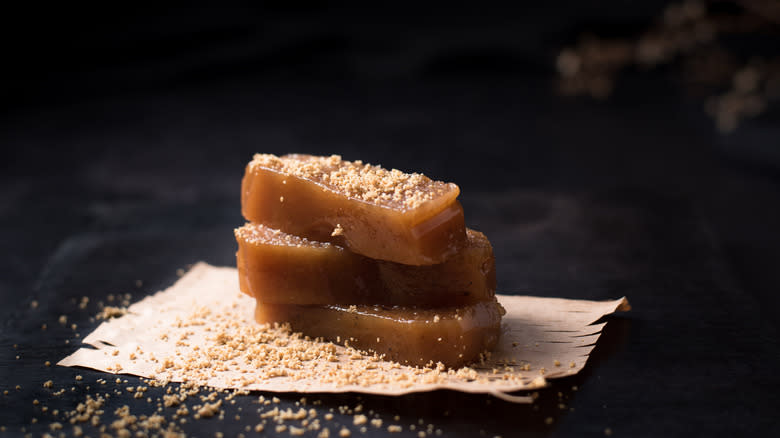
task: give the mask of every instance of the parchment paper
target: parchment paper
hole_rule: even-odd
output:
[[[475,393],[488,393],[514,402],[530,402],[530,397],[506,394],[514,391],[535,389],[547,385],[546,380],[575,374],[582,370],[605,324],[592,324],[604,315],[631,309],[625,298],[602,302],[521,296],[498,295],[499,302],[508,310],[502,322],[502,335],[498,345],[489,358],[466,369],[454,370],[412,368],[366,357],[358,358],[355,351],[338,346],[328,346],[334,353],[330,360],[314,359],[305,372],[300,372],[294,367],[276,372],[252,364],[252,358],[233,353],[228,361],[215,360],[213,356],[225,339],[217,339],[209,324],[209,314],[235,318],[237,330],[260,326],[253,321],[254,299],[239,292],[237,271],[233,268],[215,267],[200,262],[171,287],[131,305],[126,315],[103,323],[82,341],[87,345],[59,362],[60,366],[81,366],[115,374],[122,373],[176,382],[189,381],[205,386],[251,390],[311,393],[355,392],[390,395],[446,389]],[[201,364],[196,376],[170,365],[194,360]],[[332,376],[359,375],[361,379],[346,383]],[[277,339],[267,344],[273,349],[275,345],[284,345],[291,339]],[[278,337],[289,338],[293,335],[281,333]],[[298,338],[297,342],[314,342]],[[211,364],[204,371],[203,363]],[[375,375],[373,382],[365,380]]]

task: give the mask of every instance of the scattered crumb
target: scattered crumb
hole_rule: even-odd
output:
[[[222,404],[222,400],[218,400],[217,402],[213,403],[206,403],[197,411],[197,415],[202,418],[206,418],[211,417],[219,413],[220,408]]]
[[[105,320],[125,315],[127,313],[127,309],[123,307],[105,306],[101,311],[101,312],[96,315],[96,319],[101,320]]]

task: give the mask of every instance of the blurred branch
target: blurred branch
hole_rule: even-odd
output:
[[[628,67],[636,66],[641,69],[650,69],[681,60],[689,84],[702,85],[715,90],[705,103],[706,112],[713,117],[719,130],[724,133],[734,130],[742,119],[756,116],[764,111],[770,102],[780,98],[780,56],[767,57],[757,55],[743,61],[744,53],[736,54],[717,43],[720,36],[734,34],[753,35],[778,33],[777,25],[780,21],[780,1],[743,0],[735,13],[716,13],[703,1],[689,0],[667,6],[651,26],[635,38],[601,38],[591,35],[582,35],[575,46],[563,49],[555,60],[559,76],[557,86],[559,92],[565,95],[585,95],[598,99],[605,99],[613,92],[617,76]]]

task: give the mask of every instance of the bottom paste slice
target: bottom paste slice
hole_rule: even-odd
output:
[[[257,303],[255,314],[256,321],[260,323],[289,322],[293,330],[314,338],[319,337],[382,356],[386,359],[413,366],[430,366],[439,362],[448,367],[456,368],[478,359],[480,354],[490,350],[495,346],[500,334],[500,322],[505,310],[495,299],[466,306],[428,309],[358,305],[349,306],[339,305],[309,306]]]

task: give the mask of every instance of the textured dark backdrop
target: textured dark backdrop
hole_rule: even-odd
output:
[[[48,378],[68,388],[78,372],[92,383],[99,373],[43,367],[74,350],[72,332],[54,321],[67,312],[83,336],[95,326],[88,321],[96,308],[80,311],[69,299],[90,296],[93,304],[110,292],[134,292],[134,300],[174,282],[176,269],[198,260],[227,265],[233,262],[232,228],[240,224],[238,188],[244,165],[255,151],[335,153],[460,183],[468,224],[485,232],[496,246],[500,291],[594,299],[628,296],[636,310],[612,320],[585,373],[544,390],[536,407],[516,406],[485,397],[441,393],[398,398],[364,397],[365,404],[385,416],[400,414],[404,425],[423,417],[451,436],[516,435],[601,436],[608,427],[618,436],[703,435],[746,432],[777,433],[778,383],[777,292],[780,282],[780,180],[774,161],[780,141],[776,108],[725,136],[717,133],[698,99],[688,96],[667,68],[621,76],[615,96],[604,102],[559,97],[552,91],[556,51],[586,29],[629,34],[651,22],[664,2],[540,2],[511,8],[415,5],[384,10],[359,4],[298,9],[280,3],[269,7],[79,8],[68,3],[50,8],[26,7],[3,14],[3,80],[0,86],[0,249],[0,387],[11,395],[0,397],[0,422],[12,437],[37,416],[36,436],[55,418],[32,407],[35,397],[69,410],[88,393],[83,385],[54,402],[41,385]],[[189,425],[193,434],[239,433],[244,423],[213,421]],[[357,403],[354,396],[322,396],[325,407]],[[134,400],[112,400],[113,409]],[[291,405],[298,397],[288,394],[282,403]],[[32,298],[43,304],[31,310]]]

